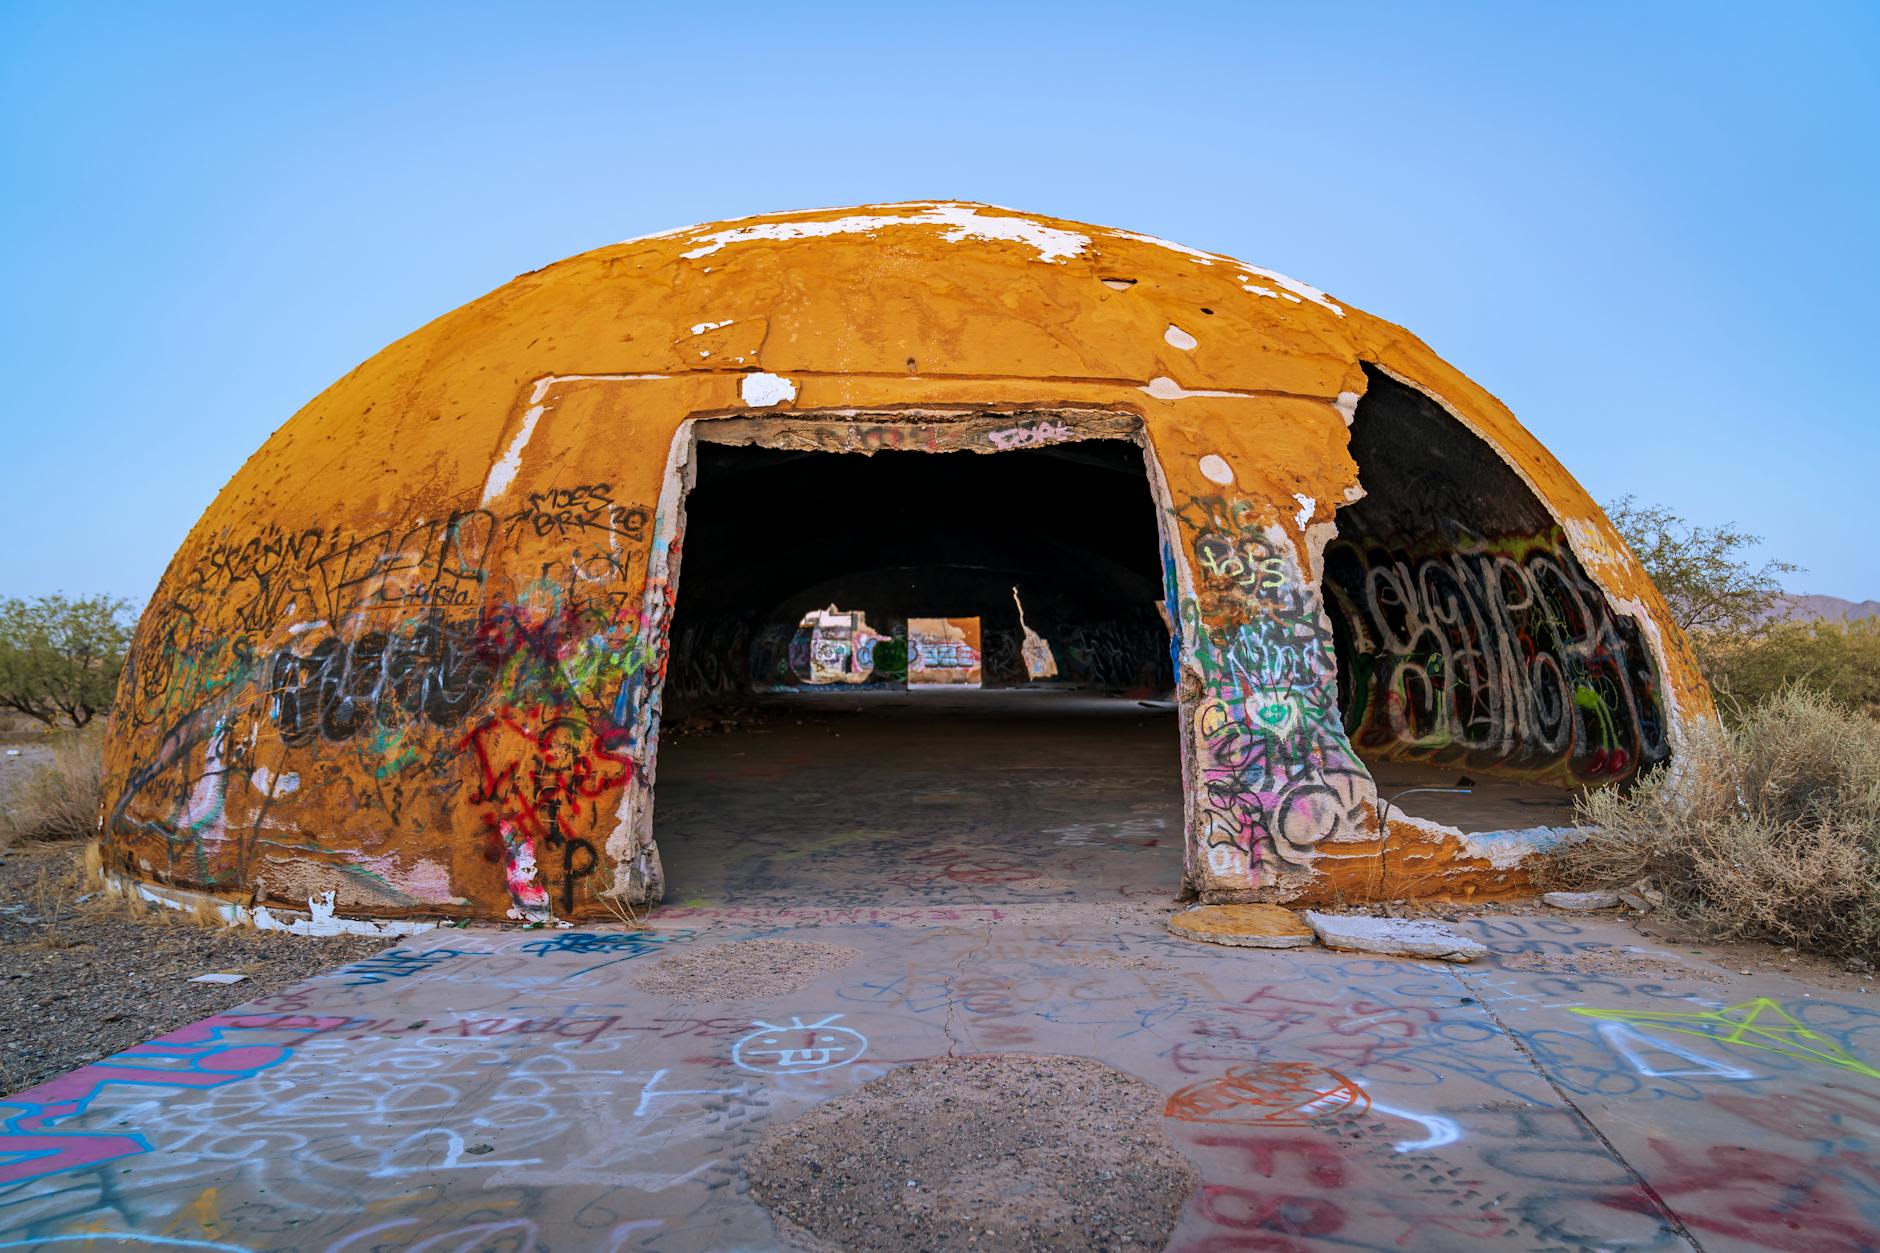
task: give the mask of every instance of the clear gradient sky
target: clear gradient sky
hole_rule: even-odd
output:
[[[0,595],[108,591],[142,602],[199,512],[261,441],[317,392],[391,340],[523,272],[576,252],[669,227],[772,210],[920,198],[974,199],[1151,233],[1281,270],[1410,329],[1504,400],[1600,500],[1632,493],[1708,524],[1733,520],[1767,536],[1766,553],[1806,565],[1791,590],[1880,598],[1880,452],[1871,379],[1880,326],[1880,4],[1071,4],[513,4],[39,4],[0,2],[0,362],[5,368]]]

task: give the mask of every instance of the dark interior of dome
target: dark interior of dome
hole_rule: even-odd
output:
[[[1325,553],[1323,589],[1338,655],[1341,714],[1354,745],[1377,774],[1383,762],[1469,772],[1494,771],[1572,786],[1623,780],[1669,756],[1659,682],[1636,621],[1615,611],[1572,553],[1562,530],[1512,467],[1433,399],[1369,366],[1369,387],[1352,420],[1350,446],[1366,496],[1337,512],[1338,535]]]
[[[700,443],[696,483],[689,496],[666,694],[669,706],[779,688],[905,686],[909,619],[978,619],[984,687],[1050,686],[1163,695],[1172,685],[1167,627],[1157,606],[1163,595],[1158,532],[1140,447],[1122,440],[1092,440],[991,454],[886,451],[874,454],[783,451],[759,447]],[[828,609],[857,614],[878,642],[839,682],[819,683],[808,662],[806,614]],[[1027,626],[1049,644],[1057,674],[1033,679],[1024,661],[1020,606]]]

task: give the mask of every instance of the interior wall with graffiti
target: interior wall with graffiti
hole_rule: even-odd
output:
[[[1618,612],[1576,559],[1560,527],[1513,469],[1433,400],[1375,370],[1351,426],[1351,448],[1366,495],[1337,513],[1338,536],[1325,550],[1323,582],[1337,660],[1339,710],[1356,748],[1365,755],[1467,768],[1518,770],[1568,785],[1621,781],[1669,756],[1668,731],[1659,678],[1635,620]]]

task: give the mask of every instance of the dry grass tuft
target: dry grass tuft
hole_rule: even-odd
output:
[[[595,896],[622,929],[637,930],[644,927],[644,916],[633,908],[632,904],[626,900],[627,885],[620,877],[616,863],[603,856],[598,867],[599,888]]]
[[[27,841],[55,841],[95,837],[102,803],[102,725],[94,725],[62,735],[53,746],[53,758],[18,787],[0,811],[0,844]]]
[[[1620,887],[1646,878],[1663,895],[1664,909],[1721,937],[1766,940],[1843,957],[1880,960],[1880,722],[1813,691],[1792,686],[1746,710],[1735,726],[1711,730],[1669,766],[1653,772],[1627,794],[1610,789],[1590,794],[1580,804],[1580,819],[1594,834],[1553,854],[1549,875],[1566,887]]]

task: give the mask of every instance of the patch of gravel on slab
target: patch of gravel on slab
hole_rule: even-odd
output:
[[[1715,983],[1725,982],[1721,974],[1677,961],[1612,948],[1599,950],[1579,950],[1571,954],[1529,953],[1497,955],[1499,964],[1511,968],[1538,972],[1630,977],[1686,979]]]
[[[862,955],[859,950],[845,946],[789,939],[761,939],[693,946],[681,952],[661,955],[650,972],[632,983],[637,990],[689,1002],[760,999],[800,992],[826,973],[846,967]]]
[[[1010,1250],[1158,1250],[1163,1248],[1200,1176],[1162,1129],[1163,1094],[1141,1080],[1087,1058],[1002,1054],[936,1058],[901,1067],[766,1133],[744,1162],[753,1197],[771,1212],[785,1232],[810,1249],[877,1250],[967,1248]]]
[[[1149,957],[1100,951],[1084,951],[1065,953],[1051,953],[1046,960],[1056,964],[1086,968],[1128,970],[1156,972],[1173,972],[1183,969],[1178,965]]]
[[[91,889],[80,882],[81,845],[15,845],[0,855],[0,1018],[0,1093],[14,1093],[162,1034],[376,952],[397,940],[358,937],[310,938],[249,929],[202,926],[155,908],[103,897],[81,904],[75,899]],[[249,976],[234,984],[191,983],[194,975],[231,970]]]

